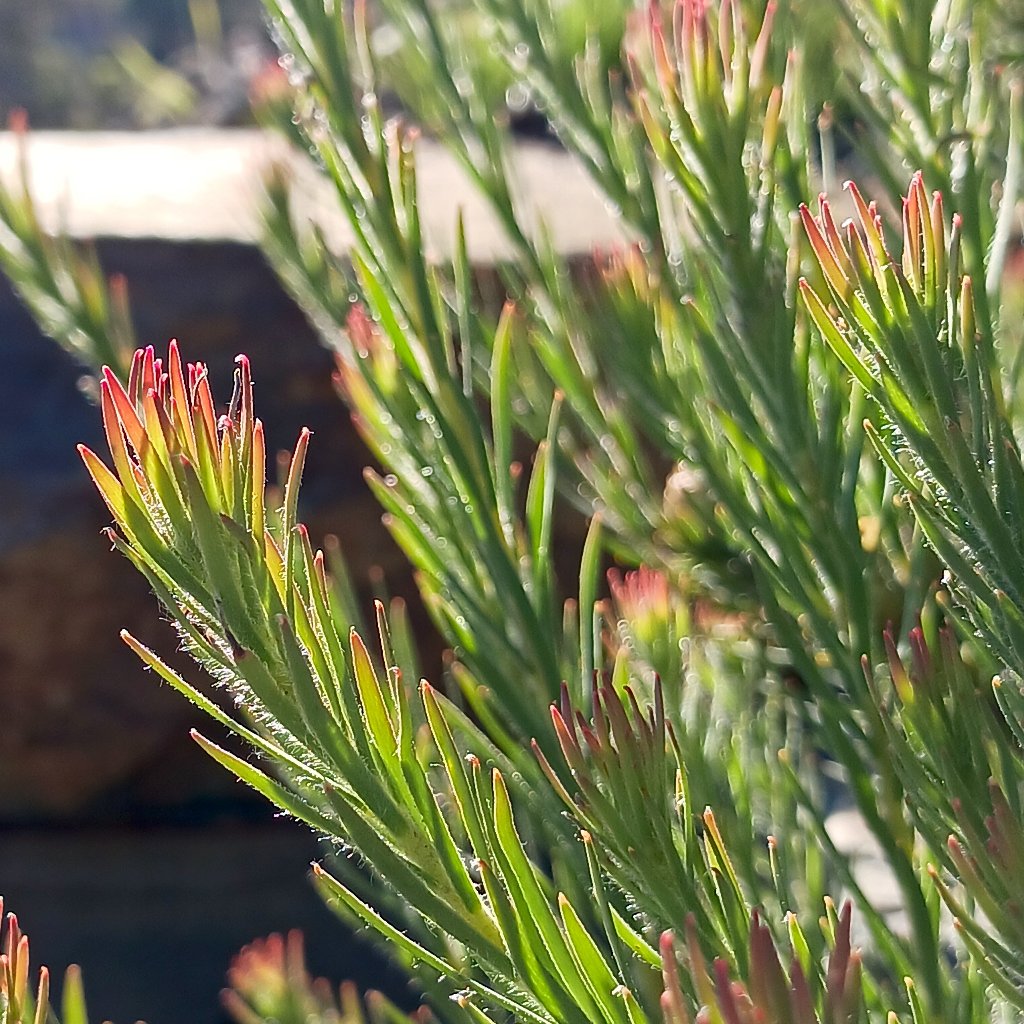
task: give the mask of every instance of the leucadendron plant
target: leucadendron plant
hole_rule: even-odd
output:
[[[232,392],[178,350],[125,352],[127,306],[68,245],[45,240],[25,194],[2,193],[0,243],[12,279],[58,340],[92,365],[110,455],[81,454],[115,522],[108,538],[147,578],[186,648],[231,698],[220,702],[127,634],[141,661],[259,755],[196,735],[210,756],[337,846],[312,878],[340,916],[376,935],[412,978],[421,1013],[451,1024],[988,1023],[1024,1014],[1024,497],[1018,264],[1022,127],[1019,14],[1002,2],[675,0],[602,5],[599,18],[570,0],[384,0],[372,10],[328,0],[264,0],[290,74],[291,104],[270,104],[263,116],[311,155],[353,229],[349,252],[331,252],[320,229],[294,219],[285,175],[268,179],[265,253],[337,359],[337,386],[375,462],[366,477],[449,653],[443,678],[423,682],[404,605],[361,607],[338,552],[325,556],[298,518],[307,431],[272,488],[250,364],[239,356]],[[561,253],[520,192],[512,100],[525,96],[547,120],[549,141],[580,163],[621,223],[623,244],[598,254]],[[485,283],[472,261],[475,224],[459,218],[450,257],[433,256],[420,219],[416,136],[425,130],[453,153],[505,232],[508,255]],[[297,954],[275,940],[239,960],[232,1007],[239,1019],[362,1019],[363,1005],[349,990],[340,1003],[308,980]],[[375,996],[366,1005],[374,1022],[404,1019]]]
[[[430,1024],[435,1019],[424,1006],[412,1018],[403,1014],[378,992],[370,991],[363,1000],[351,982],[341,984],[336,995],[325,979],[311,977],[306,966],[303,935],[293,930],[285,936],[276,933],[253,942],[242,949],[233,960],[228,973],[228,987],[222,991],[222,1005],[236,1024],[260,1024],[264,1021],[275,1021],[279,1024],[369,1024]]]
[[[51,1003],[51,981],[49,969],[43,966],[34,973],[31,966],[29,938],[21,928],[14,912],[4,913],[4,901],[0,897],[0,1021],[4,1024],[43,1024],[55,1018],[55,1010]],[[61,1020],[75,1024],[87,1024],[88,1019],[80,969],[75,966],[67,968],[62,985],[62,997],[59,1003]]]

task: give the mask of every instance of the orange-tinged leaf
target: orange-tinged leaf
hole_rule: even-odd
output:
[[[934,248],[934,280],[936,289],[944,289],[946,285],[946,237],[942,194],[938,191],[933,191],[930,210],[931,232]]]
[[[142,399],[143,416],[148,440],[158,456],[168,470],[171,470],[171,456],[175,449],[172,427],[155,390],[148,389]]]
[[[202,364],[196,364],[196,379],[194,388],[192,406],[195,429],[203,431],[210,453],[216,453],[218,449],[215,411],[209,384],[207,368]]]
[[[367,725],[375,746],[384,757],[393,757],[397,751],[398,739],[397,723],[393,722],[384,697],[384,692],[380,684],[366,648],[359,634],[353,629],[350,634],[350,646],[354,676]]]
[[[913,200],[913,192],[903,199],[902,208],[903,236],[903,249],[901,263],[904,275],[915,291],[920,289],[919,261],[915,249],[916,223],[914,219]]]
[[[833,217],[830,204],[826,196],[823,194],[819,196],[820,223],[825,241],[845,276],[849,277],[851,267],[849,255],[845,248],[842,237]]]
[[[168,347],[168,374],[171,397],[177,414],[174,418],[181,446],[193,460],[197,459],[195,433],[190,414],[191,405],[184,379],[177,340],[172,340]]]
[[[139,392],[139,388],[141,379],[141,372],[143,357],[143,349],[136,349],[133,355],[130,368],[127,385],[127,394],[130,396],[137,396]]]
[[[296,525],[297,513],[298,493],[311,433],[307,427],[302,427],[290,463],[285,488],[284,511],[284,531],[290,531]]]
[[[35,1014],[33,1024],[45,1024],[50,1011],[49,998],[49,970],[45,965],[39,968],[39,978],[36,996]]]
[[[100,383],[101,417],[106,438],[113,459],[116,472],[123,486],[141,502],[141,495],[148,492],[148,486],[145,482],[145,478],[128,452],[125,434],[119,421],[111,394],[109,383],[103,379]]]
[[[675,95],[675,81],[676,77],[673,63],[669,54],[661,19],[661,13],[653,3],[649,9],[651,46],[659,85],[663,93],[667,96]]]
[[[763,75],[767,60],[772,30],[777,7],[777,0],[769,0],[766,6],[763,21],[752,51],[750,68],[749,81],[751,89],[757,89]]]
[[[661,936],[659,942],[662,966],[662,977],[664,989],[661,1001],[666,1024],[690,1024],[690,1018],[686,1008],[679,975],[679,967],[674,934],[670,931],[664,931]]]
[[[156,390],[157,386],[157,379],[155,369],[155,352],[153,346],[149,344],[143,351],[143,357],[140,382],[141,392],[143,395],[149,390]]]
[[[221,423],[220,467],[221,486],[224,497],[224,512],[229,515],[234,515],[236,489],[236,477],[237,467],[235,455],[235,449],[234,428],[231,420],[222,416]]]
[[[120,422],[140,461],[144,458],[149,446],[145,428],[134,404],[118,378],[108,367],[104,367],[102,373],[104,380],[107,384]]]
[[[86,446],[79,444],[78,450],[94,483],[115,519],[122,526],[126,525],[127,512],[126,507],[127,496],[123,487],[117,478],[94,452]]]
[[[890,263],[891,259],[885,245],[877,216],[867,204],[855,183],[851,181],[847,181],[844,186],[853,199],[863,234],[867,241],[869,251],[878,267],[884,267]]]
[[[258,539],[264,535],[266,515],[265,510],[265,444],[263,424],[257,417],[253,426],[251,461],[251,526],[254,537]]]
[[[801,204],[799,210],[801,220],[814,254],[825,277],[833,291],[845,302],[852,293],[852,287],[826,240],[817,220],[812,216],[806,204]]]

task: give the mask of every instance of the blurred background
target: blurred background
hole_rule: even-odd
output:
[[[247,123],[249,84],[277,60],[264,26],[259,0],[31,0],[0,0],[0,102],[5,110],[24,108],[36,127],[86,130],[150,128],[183,123],[234,125]]]
[[[92,1020],[203,1024],[226,1019],[217,1000],[232,954],[254,937],[297,927],[304,931],[314,972],[394,989],[398,982],[322,907],[306,880],[308,862],[326,853],[306,829],[279,817],[205,758],[187,736],[193,724],[217,736],[184,702],[144,674],[117,636],[123,626],[164,653],[177,645],[143,582],[99,535],[108,518],[78,460],[75,443],[102,446],[82,367],[39,331],[0,278],[0,873],[0,892],[32,938],[33,959],[61,973],[69,961],[82,964]],[[391,572],[396,560],[360,479],[365,456],[332,389],[330,360],[253,245],[253,202],[235,217],[216,217],[260,188],[248,96],[280,71],[256,0],[0,0],[0,116],[24,109],[33,128],[29,156],[55,203],[94,240],[105,269],[127,277],[139,339],[161,346],[179,336],[189,359],[209,362],[216,392],[229,394],[234,354],[245,349],[257,368],[258,399],[271,446],[289,448],[303,424],[315,430],[303,514],[317,536],[339,533],[363,579],[375,563]],[[182,203],[162,218],[152,182],[161,171]],[[5,167],[13,163],[14,141],[8,133],[0,143]]]

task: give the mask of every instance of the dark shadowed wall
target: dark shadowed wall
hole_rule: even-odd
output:
[[[70,961],[82,963],[93,1019],[156,1024],[211,1024],[221,1018],[217,997],[230,957],[241,945],[270,930],[304,929],[314,970],[336,980],[351,976],[377,986],[398,984],[321,906],[306,878],[309,860],[326,854],[306,829],[281,818],[205,758],[186,735],[193,724],[219,739],[218,731],[139,667],[117,636],[123,626],[171,657],[177,643],[142,581],[99,534],[109,519],[79,462],[74,445],[82,440],[102,450],[98,414],[80,385],[83,371],[36,327],[0,278],[0,700],[0,891],[32,937],[34,959],[59,971]],[[254,249],[234,244],[185,244],[140,241],[100,243],[105,267],[128,275],[140,338],[161,345],[176,334],[189,358],[208,360],[218,394],[229,395],[234,354],[245,349],[253,361],[259,407],[272,447],[290,447],[303,424],[314,430],[301,512],[316,536],[332,530],[352,552],[357,575],[381,561],[397,581],[398,560],[360,478],[365,455],[331,386],[331,361]]]

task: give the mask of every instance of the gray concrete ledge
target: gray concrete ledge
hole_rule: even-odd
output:
[[[259,236],[264,174],[273,163],[285,163],[296,173],[296,216],[322,224],[332,245],[345,249],[352,238],[332,199],[330,185],[316,174],[309,160],[289,149],[281,139],[256,130],[189,129],[146,132],[33,132],[28,137],[30,182],[44,224],[51,230],[61,226],[73,237],[154,238],[170,240],[255,242]],[[545,221],[560,251],[574,255],[623,238],[621,227],[576,161],[554,145],[524,142],[515,147],[513,160],[525,218]],[[416,144],[422,216],[428,246],[440,257],[452,251],[457,211],[463,210],[472,258],[483,263],[508,254],[508,244],[484,200],[475,192],[457,162],[436,142],[423,138]],[[17,179],[18,140],[9,132],[0,133],[0,175],[6,183]]]

